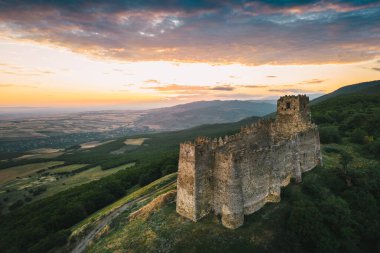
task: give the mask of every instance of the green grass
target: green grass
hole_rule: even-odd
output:
[[[122,214],[114,223],[109,232],[102,238],[90,247],[86,252],[240,252],[240,250],[249,248],[253,253],[259,241],[264,242],[271,238],[272,233],[266,226],[271,225],[276,226],[281,218],[274,215],[268,215],[269,212],[277,211],[277,207],[273,204],[265,206],[263,209],[247,218],[244,226],[236,230],[230,230],[223,227],[219,219],[213,215],[209,215],[197,223],[191,221],[177,214],[175,210],[175,204],[173,203],[165,206],[152,214],[147,220],[139,219],[129,220],[129,213]],[[264,222],[261,221],[263,217],[267,217]]]
[[[329,153],[324,151],[323,161],[325,168],[335,168],[339,166],[340,152],[344,152],[352,156],[353,160],[350,162],[350,166],[357,169],[370,167],[374,167],[379,166],[380,161],[369,158],[371,157],[362,156],[360,148],[360,145],[354,144],[347,141],[343,141],[343,143],[339,144],[333,143],[321,145],[324,150],[331,148],[338,150],[334,152]]]
[[[65,163],[61,161],[50,161],[48,162],[34,163],[18,166],[11,167],[6,169],[0,170],[0,184],[3,184],[10,181],[15,179],[18,177],[24,177],[32,174],[39,170],[46,169],[52,166],[53,166]]]
[[[41,195],[40,199],[49,196],[51,196],[57,193],[70,188],[99,179],[116,173],[127,168],[134,166],[134,163],[129,163],[106,170],[102,170],[101,166],[97,166],[84,171],[69,177],[63,177],[59,180],[49,185],[46,194]]]

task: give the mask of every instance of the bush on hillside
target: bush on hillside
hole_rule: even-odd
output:
[[[353,143],[362,144],[365,142],[365,138],[367,135],[366,131],[365,131],[362,129],[358,128],[354,130],[351,135],[350,139]]]
[[[327,144],[330,143],[337,143],[341,142],[341,137],[339,132],[338,127],[330,125],[328,126],[321,126],[319,130],[320,135],[320,139],[321,143]]]

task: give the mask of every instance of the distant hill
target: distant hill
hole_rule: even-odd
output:
[[[202,101],[184,104],[166,108],[162,108],[150,110],[139,120],[136,123],[137,126],[147,126],[154,129],[163,130],[177,130],[189,128],[199,125],[206,124],[222,123],[231,122],[235,122],[251,116],[263,116],[276,110],[276,106],[272,103],[257,101],[243,101],[235,100],[225,101],[216,100],[212,101]]]
[[[312,100],[311,104],[316,104],[323,101],[327,100],[327,99],[343,95],[347,95],[355,93],[358,94],[380,94],[380,80],[376,80],[374,81],[366,82],[345,86],[340,88],[335,91],[325,95]]]

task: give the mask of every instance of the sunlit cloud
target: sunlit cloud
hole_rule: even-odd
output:
[[[222,85],[224,86],[219,86],[211,87],[210,90],[226,91],[232,91],[236,88],[229,85]]]
[[[145,80],[144,83],[147,84],[159,84],[161,83],[157,80],[153,79],[148,79],[150,80]]]
[[[377,34],[380,34],[380,7],[378,1],[334,1],[330,4],[323,1],[248,1],[243,4],[238,1],[203,1],[191,3],[166,1],[160,1],[158,5],[151,2],[120,1],[98,2],[64,2],[54,1],[46,3],[40,1],[16,2],[3,2],[0,11],[1,36],[22,40],[50,44],[69,48],[73,51],[101,58],[131,61],[140,61],[144,60],[155,61],[204,62],[219,64],[241,63],[250,65],[273,64],[314,64],[358,62],[378,58],[380,50]]]
[[[315,91],[317,90],[300,89],[269,89],[268,91],[272,92],[289,93],[299,94],[299,93],[303,94],[301,93],[309,93],[324,92],[324,90],[319,90]]]
[[[335,0],[331,1],[307,0],[276,1],[268,0],[246,1],[138,1],[126,0],[104,1],[32,1],[0,1],[0,78],[1,82],[0,105],[23,105],[36,104],[40,105],[103,104],[152,104],[156,106],[201,100],[224,99],[248,99],[273,98],[284,93],[326,93],[348,84],[379,79],[380,47],[380,1]]]
[[[316,79],[312,79],[310,80],[306,80],[299,83],[297,83],[301,85],[306,84],[320,84],[324,82],[326,80]]]
[[[185,85],[169,84],[171,85],[160,86],[144,87],[144,89],[148,89],[157,91],[161,92],[176,93],[194,93],[195,91],[199,92],[200,91],[231,91],[235,90],[235,87],[229,85],[213,86],[195,86]]]
[[[0,88],[31,88],[35,89],[33,88],[38,88],[37,86],[29,85],[22,85],[10,84],[6,84],[0,83]]]
[[[269,87],[269,85],[240,85],[240,87],[252,89],[262,88]]]

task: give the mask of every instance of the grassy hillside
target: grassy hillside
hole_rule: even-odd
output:
[[[376,80],[376,81],[365,82],[357,84],[349,85],[340,88],[335,91],[315,99],[312,102],[313,105],[317,104],[328,99],[333,98],[338,96],[354,94],[375,95],[380,95],[380,80]]]
[[[324,101],[312,107],[312,115],[313,119],[319,126],[321,142],[324,143],[329,143],[333,142],[338,143],[344,143],[348,142],[354,144],[361,145],[361,155],[366,156],[375,156],[378,160],[380,153],[380,95],[351,94],[353,95],[345,95]]]
[[[46,198],[18,208],[8,215],[0,216],[0,248],[8,252],[45,252],[52,248],[65,244],[67,239],[71,233],[71,227],[102,208],[118,200],[134,189],[144,186],[161,177],[176,171],[178,160],[178,144],[185,140],[190,140],[200,135],[213,137],[227,135],[237,132],[243,126],[253,123],[258,118],[249,118],[239,122],[222,124],[206,125],[182,131],[127,137],[136,139],[145,138],[143,145],[127,145],[128,149],[121,153],[115,152],[125,147],[125,138],[87,150],[81,150],[75,147],[66,151],[64,156],[59,157],[59,161],[64,161],[69,164],[89,164],[85,167],[89,169],[99,166],[106,170],[124,164],[135,163],[135,166],[129,167],[102,179],[68,189]]]

